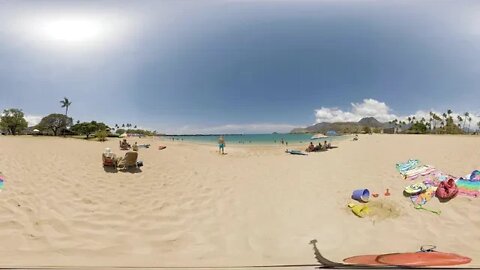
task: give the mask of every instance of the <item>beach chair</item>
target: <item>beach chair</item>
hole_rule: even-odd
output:
[[[130,167],[137,167],[137,164],[138,152],[136,152],[130,151],[126,153],[124,157],[119,159],[117,163],[117,167],[120,169],[127,169]]]
[[[102,162],[104,167],[112,167],[116,168],[116,163],[115,156],[111,155],[106,155],[104,152],[102,155]]]

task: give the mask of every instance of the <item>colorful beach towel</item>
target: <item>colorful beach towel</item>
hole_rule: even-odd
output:
[[[480,171],[476,170],[475,170],[467,177],[463,178],[459,178],[456,182],[456,184],[458,188],[458,194],[464,195],[472,197],[480,197]]]
[[[437,187],[429,186],[428,187],[423,193],[411,196],[410,198],[413,204],[414,204],[414,208],[418,210],[422,210],[426,211],[440,215],[442,211],[438,210],[434,210],[427,208],[424,207],[425,204],[435,196],[436,188]]]
[[[427,184],[437,187],[438,187],[441,182],[453,178],[453,179],[457,179],[458,177],[453,176],[437,170],[433,172],[426,177],[424,182]]]
[[[4,182],[5,180],[4,176],[0,173],[0,191],[3,190],[4,186]]]
[[[410,198],[412,202],[415,205],[424,205],[430,200],[434,197],[436,188],[432,186],[429,186],[425,191],[425,192],[415,195],[410,196]]]
[[[396,165],[396,169],[402,174],[406,173],[406,172],[415,168],[419,165],[419,160],[415,159],[410,159],[406,162],[402,163],[397,163]]]
[[[406,178],[413,180],[419,177],[420,176],[424,176],[430,174],[435,171],[435,168],[433,166],[427,165],[423,165],[405,172],[401,174]]]

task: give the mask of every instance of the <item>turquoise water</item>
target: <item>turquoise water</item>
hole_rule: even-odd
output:
[[[350,136],[335,136],[322,139],[312,140],[311,137],[315,134],[241,134],[239,135],[225,135],[225,140],[227,144],[281,144],[282,139],[290,144],[308,143],[311,141],[315,143],[326,141],[336,141],[345,139]],[[196,135],[189,136],[183,135],[185,136],[166,136],[163,138],[171,141],[173,137],[176,141],[178,140],[182,140],[191,142],[208,143],[216,144],[218,141],[219,135],[210,135],[200,136]]]

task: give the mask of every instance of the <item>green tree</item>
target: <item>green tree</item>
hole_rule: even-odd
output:
[[[72,118],[65,116],[67,115],[59,114],[50,114],[42,119],[38,125],[37,127],[41,130],[48,130],[52,131],[55,136],[57,136],[59,131],[62,131],[67,128],[71,126],[73,121]]]
[[[61,107],[66,109],[65,114],[66,117],[68,115],[68,111],[69,107],[72,103],[68,98],[64,97],[64,99],[60,101],[61,105],[62,105]]]
[[[115,133],[120,135],[126,132],[126,130],[124,129],[118,128],[120,129],[117,129]]]
[[[365,125],[362,129],[362,131],[366,133],[367,134],[373,133],[372,132],[372,131],[370,127],[366,126]]]
[[[5,109],[1,115],[0,122],[0,128],[8,130],[9,134],[15,135],[20,132],[27,128],[28,124],[24,117],[24,113],[19,109],[12,108],[10,109]]]
[[[409,129],[409,133],[422,134],[426,133],[427,129],[427,126],[423,123],[419,122],[415,122]]]
[[[90,135],[95,133],[99,131],[106,131],[108,127],[107,125],[101,122],[92,121],[90,122],[83,122],[72,126],[71,131],[81,135],[85,135],[87,140],[88,139]]]
[[[106,130],[97,130],[95,134],[96,137],[98,141],[102,141],[100,142],[106,141],[106,136],[107,138],[108,134]]]

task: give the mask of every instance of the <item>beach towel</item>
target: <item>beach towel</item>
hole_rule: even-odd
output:
[[[457,177],[445,173],[438,170],[437,170],[433,172],[426,177],[424,182],[427,184],[437,187],[438,187],[440,183],[449,179],[456,179]]]
[[[427,211],[438,215],[442,214],[440,210],[433,210],[429,208],[426,208],[423,206],[435,196],[436,188],[436,187],[426,184],[427,185],[427,189],[423,192],[419,194],[413,195],[410,198],[413,204],[415,209]]]
[[[432,186],[429,186],[424,192],[419,194],[413,195],[410,198],[413,204],[416,205],[424,205],[430,200],[434,197],[436,188]]]
[[[458,188],[458,194],[464,195],[472,197],[479,197],[480,195],[480,171],[476,170],[469,175],[468,175],[464,178],[459,178],[456,182],[456,184]]]
[[[420,176],[424,176],[429,174],[435,171],[435,169],[433,166],[427,165],[423,165],[416,168],[409,170],[401,174],[406,178],[410,178],[408,179],[413,180],[419,177]]]
[[[397,163],[396,165],[396,169],[402,174],[406,173],[406,172],[415,168],[419,165],[419,160],[415,159],[410,159],[406,162],[402,163]]]
[[[3,190],[4,186],[4,182],[5,180],[4,176],[0,173],[0,191]]]

